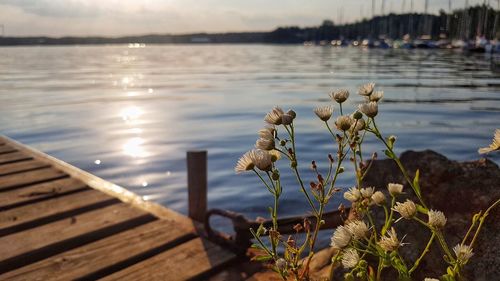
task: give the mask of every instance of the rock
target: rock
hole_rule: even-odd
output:
[[[470,225],[472,217],[477,212],[486,210],[493,202],[500,198],[500,169],[496,164],[486,158],[470,162],[460,162],[449,160],[444,156],[433,151],[427,150],[422,152],[408,151],[403,153],[400,158],[412,180],[418,168],[420,172],[420,184],[424,200],[431,209],[443,211],[448,219],[444,232],[449,245],[450,249],[462,240]],[[498,232],[500,228],[500,208],[496,208],[490,213],[474,246],[474,256],[465,268],[465,280],[497,280],[500,275],[500,236]],[[417,198],[405,180],[394,161],[388,159],[384,160],[375,160],[363,183],[364,186],[373,186],[387,194],[385,186],[389,183],[405,183],[405,195],[397,200],[403,201],[409,198],[417,202]],[[430,232],[414,221],[401,220],[396,226],[399,234],[408,233],[404,242],[411,243],[407,247],[403,247],[401,253],[412,262],[419,256],[430,236]],[[442,258],[443,254],[439,245],[435,242],[430,252],[425,258],[414,275],[414,280],[421,280],[425,277],[432,277],[437,278],[446,272],[446,264]],[[378,212],[376,216],[378,221],[383,221],[383,212]]]

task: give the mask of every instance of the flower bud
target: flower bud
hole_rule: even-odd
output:
[[[290,115],[288,114],[283,114],[281,118],[282,124],[284,125],[288,125],[292,124],[294,118]]]
[[[280,142],[280,146],[285,146],[286,145],[286,141],[285,140],[281,140]]]
[[[342,167],[339,167],[338,172],[339,174],[344,172],[345,168],[344,170],[344,167],[340,166]]]
[[[293,110],[291,109],[287,111],[286,114],[289,115],[294,119],[296,118],[296,112]]]
[[[280,176],[278,171],[276,170],[275,169],[272,173],[272,174],[271,178],[276,181],[279,180]]]
[[[361,119],[363,115],[362,114],[361,112],[357,111],[355,111],[352,116],[355,120],[357,120]]]
[[[297,161],[293,160],[295,161],[292,161],[290,165],[291,165],[292,168],[296,168],[297,166]]]

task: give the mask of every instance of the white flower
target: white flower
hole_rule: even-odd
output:
[[[470,246],[462,244],[457,244],[453,249],[458,261],[463,264],[467,263],[470,258],[471,258],[473,254],[472,249]]]
[[[367,116],[373,118],[378,114],[378,106],[377,102],[372,101],[370,102],[364,103],[359,105],[358,109]]]
[[[331,246],[336,249],[341,249],[347,246],[351,240],[351,235],[347,228],[343,226],[338,226],[333,234],[331,238]]]
[[[393,251],[398,249],[399,247],[403,245],[398,239],[397,234],[394,228],[392,227],[390,231],[384,236],[380,238],[379,244],[382,249],[387,252]]]
[[[258,149],[253,151],[255,151],[255,152],[252,160],[256,167],[261,170],[264,171],[270,171],[271,169],[272,163],[272,159],[271,154],[266,151]]]
[[[350,129],[351,132],[357,132],[365,129],[366,125],[364,119],[358,119],[360,120],[355,120],[352,125]]]
[[[354,249],[350,248],[343,252],[342,259],[342,263],[343,267],[347,269],[356,267],[360,259],[358,252]]]
[[[375,85],[376,84],[372,82],[364,85],[359,88],[358,94],[364,96],[370,96],[372,93],[374,89]]]
[[[374,188],[372,187],[368,187],[366,188],[362,188],[360,189],[361,195],[365,198],[371,198],[371,196],[372,196],[374,192]]]
[[[350,129],[355,120],[350,116],[348,115],[343,115],[336,118],[335,124],[338,130],[345,131],[349,129]]]
[[[428,213],[428,224],[436,228],[443,228],[445,225],[447,221],[447,220],[443,212],[434,210],[430,210]]]
[[[393,208],[393,210],[399,213],[400,213],[401,216],[406,219],[411,219],[416,213],[416,206],[414,202],[410,200],[407,199],[404,203],[398,202],[396,204]]]
[[[389,183],[388,185],[388,189],[389,193],[393,196],[396,196],[403,193],[402,191],[403,189],[403,185],[395,183]]]
[[[348,190],[348,191],[344,193],[344,198],[349,201],[354,202],[358,201],[361,197],[361,193],[360,192],[356,187],[353,187]]]
[[[282,117],[284,113],[284,112],[281,108],[276,106],[270,111],[272,112],[267,113],[264,119],[266,122],[272,125],[281,125],[282,123]]]
[[[350,222],[346,225],[347,230],[351,233],[351,234],[355,240],[358,240],[366,238],[368,234],[369,230],[369,229],[365,222],[360,220],[355,220]]]
[[[380,191],[376,191],[371,197],[371,198],[375,204],[380,205],[384,204],[386,200],[386,198],[384,194]]]
[[[235,168],[236,173],[240,173],[246,171],[252,170],[255,166],[255,165],[253,161],[253,155],[255,150],[252,150],[247,152],[239,159]]]
[[[375,91],[368,97],[369,101],[377,102],[380,101],[383,97],[384,96],[384,92],[382,91]]]
[[[491,144],[487,147],[483,148],[481,148],[477,151],[481,154],[483,154],[488,153],[494,151],[499,151],[500,149],[500,129],[496,129],[495,132],[494,137]]]
[[[330,97],[338,103],[340,104],[347,100],[349,96],[349,91],[345,89],[340,89],[335,91],[330,94]]]
[[[275,147],[275,143],[274,139],[270,139],[260,138],[256,141],[255,147],[258,149],[265,150],[273,150]]]
[[[281,153],[278,151],[274,149],[269,151],[268,152],[271,157],[271,161],[273,162],[275,162],[280,159],[281,159]]]
[[[266,127],[260,130],[259,130],[258,134],[260,138],[269,139],[270,139],[274,140],[274,136],[276,131],[274,128],[270,127]]]
[[[425,278],[424,281],[441,281],[439,279],[433,278]]]
[[[314,109],[314,113],[323,121],[328,121],[331,117],[333,113],[333,108],[330,106],[325,106],[321,107],[317,107]]]

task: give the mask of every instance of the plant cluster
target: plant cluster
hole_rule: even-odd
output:
[[[331,137],[336,153],[327,156],[328,168],[322,173],[314,160],[310,164],[315,177],[307,186],[300,172],[296,146],[296,138],[294,122],[297,114],[292,110],[285,111],[275,106],[264,118],[268,125],[260,131],[254,149],[244,154],[239,160],[235,169],[237,173],[248,171],[255,173],[274,199],[274,205],[268,208],[273,224],[269,229],[261,226],[257,229],[249,229],[256,241],[253,245],[261,254],[255,257],[256,260],[268,263],[283,280],[310,280],[310,262],[315,253],[315,246],[321,226],[325,224],[323,216],[327,205],[335,195],[343,191],[335,185],[338,178],[344,171],[344,163],[352,162],[355,179],[352,187],[343,193],[343,197],[350,202],[352,206],[345,224],[337,227],[331,238],[331,246],[336,250],[331,262],[330,280],[337,267],[341,266],[347,271],[344,275],[345,280],[381,280],[384,273],[391,270],[395,271],[401,280],[411,280],[412,273],[418,270],[420,264],[434,243],[439,244],[445,261],[448,265],[440,279],[426,278],[426,280],[442,280],[447,281],[460,280],[463,268],[473,255],[473,248],[485,219],[492,208],[500,203],[499,199],[486,211],[474,215],[471,225],[460,243],[451,248],[446,241],[443,230],[447,222],[445,214],[438,210],[430,209],[424,200],[419,183],[419,170],[411,177],[394,151],[396,136],[385,137],[377,127],[376,118],[378,114],[379,104],[384,95],[382,91],[375,91],[375,83],[369,83],[359,88],[358,92],[365,100],[355,111],[349,114],[344,113],[343,103],[349,98],[349,91],[344,89],[338,90],[330,94],[333,104],[339,105],[338,116],[334,118],[334,107],[330,105],[315,108],[314,113],[324,124]],[[276,164],[279,159],[286,159],[310,208],[314,221],[307,220],[293,227],[295,231],[304,235],[302,240],[296,235],[285,236],[279,233],[278,217],[279,201],[283,191],[281,172]],[[375,153],[367,160],[362,150],[364,141],[370,136],[375,138],[383,144],[385,155],[397,164],[408,186],[417,198],[416,202],[408,199],[403,202],[400,196],[406,192],[402,183],[388,183],[386,195],[373,187],[364,186],[363,181],[376,157]],[[420,253],[416,260],[406,260],[400,253],[400,248],[412,246],[404,243],[404,235],[397,230],[399,220],[413,221],[429,231],[429,237],[424,249],[414,249]],[[492,145],[481,152],[488,152],[500,149],[500,131],[497,131]],[[373,215],[376,208],[384,212],[384,223],[377,223]],[[338,209],[343,210],[342,204]]]

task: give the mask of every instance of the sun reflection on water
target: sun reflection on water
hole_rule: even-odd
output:
[[[135,106],[131,106],[126,108],[125,108],[121,111],[120,115],[124,121],[136,120],[137,119],[143,114],[143,112],[140,107]]]
[[[134,137],[130,139],[123,145],[123,151],[125,154],[134,158],[145,157],[149,154],[147,152],[142,145],[146,142],[143,138],[139,137]]]

